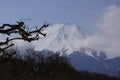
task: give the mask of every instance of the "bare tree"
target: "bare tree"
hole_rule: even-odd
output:
[[[50,25],[45,23],[42,27],[38,28],[35,26],[37,28],[34,30],[30,30],[28,26],[22,21],[20,21],[15,24],[4,24],[1,26],[0,27],[0,34],[4,35],[8,35],[7,36],[5,40],[0,42],[0,53],[3,52],[10,47],[14,45],[16,45],[11,42],[14,40],[23,40],[29,42],[34,41],[39,39],[41,37],[38,35],[41,35],[45,37],[47,35],[41,31],[43,30],[43,29],[49,26]],[[12,34],[15,34],[19,36],[17,37],[11,37]]]

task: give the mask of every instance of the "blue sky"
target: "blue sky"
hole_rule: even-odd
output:
[[[94,22],[95,24],[98,19],[99,21],[99,19],[103,13],[105,8],[111,5],[113,5],[120,6],[120,0],[0,0],[0,24],[7,22],[13,23],[18,20],[22,19],[22,20],[26,19],[30,19],[32,20],[25,21],[33,25],[42,25],[45,21],[49,23],[65,23],[76,24],[78,25],[94,31],[95,27]]]

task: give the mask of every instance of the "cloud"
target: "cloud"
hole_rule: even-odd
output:
[[[69,46],[67,43],[68,47],[68,48],[72,49],[70,48],[70,44],[74,45],[75,44],[74,48],[78,49],[84,47],[92,48],[96,49],[100,51],[105,51],[107,55],[107,58],[113,58],[117,56],[120,56],[120,7],[118,7],[113,5],[111,6],[110,6],[104,10],[104,14],[102,14],[101,19],[98,21],[96,25],[99,31],[99,33],[96,33],[96,34],[92,36],[88,36],[87,38],[83,39],[80,38],[79,41],[75,38],[71,38],[75,40],[75,43],[73,42],[68,41],[66,42],[70,42]],[[57,42],[53,41],[54,38],[53,36],[57,34],[55,32],[54,34],[51,38],[47,37],[44,41],[39,41],[43,44],[39,45],[41,44],[37,44],[38,42],[35,43],[37,49],[41,49],[46,48],[50,46],[51,42],[55,43]],[[52,31],[53,32],[53,31],[56,32],[54,29],[58,30],[56,28],[50,28],[50,31],[48,29],[48,33],[51,32]],[[57,44],[53,45],[55,46],[50,47],[51,50],[51,48],[55,49],[57,50],[59,49],[56,49],[58,47],[55,48],[52,47],[54,47],[57,45],[58,46]],[[58,25],[56,26],[57,25],[53,26],[55,27],[59,26],[60,29],[61,24]],[[76,43],[80,45],[78,47],[76,44]],[[46,40],[48,40],[46,44],[45,43]],[[60,49],[59,47],[60,47],[60,44],[59,46],[58,48]],[[75,25],[72,26],[76,27]],[[40,45],[44,44],[43,45],[43,46]],[[67,26],[66,24],[65,26]],[[49,33],[51,34],[53,33],[51,33]],[[52,29],[54,30],[51,30]],[[48,38],[50,39],[47,39]]]
[[[98,34],[87,39],[86,38],[87,45],[85,46],[92,46],[93,48],[97,48],[98,50],[102,50],[107,51],[109,59],[110,58],[117,56],[120,56],[120,7],[118,7],[113,5],[111,6],[110,6],[107,8],[105,10],[104,14],[103,14],[101,19],[97,24],[98,29],[100,30],[100,34]]]

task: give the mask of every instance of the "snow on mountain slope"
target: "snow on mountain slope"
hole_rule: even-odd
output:
[[[85,40],[87,37],[91,35],[90,33],[81,27],[74,24],[70,25],[72,24],[54,24],[56,25],[52,25],[45,30],[44,32],[48,33],[47,34],[46,38],[43,39],[38,42],[40,43],[36,42],[34,43],[37,44],[35,49],[38,50],[48,49],[57,52],[55,51],[59,51],[63,49],[68,49],[66,52],[69,54],[73,52],[73,51],[80,50],[80,48],[85,46],[86,45]]]

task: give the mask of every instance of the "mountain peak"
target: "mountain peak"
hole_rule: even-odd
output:
[[[57,52],[55,51],[59,51],[63,49],[67,49],[66,53],[67,52],[69,54],[73,52],[73,51],[80,50],[80,46],[83,42],[83,40],[89,36],[91,35],[87,32],[89,31],[87,31],[81,27],[76,25],[77,24],[61,24],[57,23],[59,24],[55,24],[48,27],[49,28],[44,31],[47,33],[46,39],[45,37],[44,39],[39,41],[39,45],[37,42],[37,45],[36,50],[41,50],[46,49],[51,50]]]

